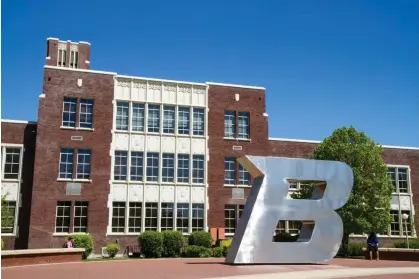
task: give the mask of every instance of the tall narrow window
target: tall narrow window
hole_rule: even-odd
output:
[[[156,133],[160,132],[160,106],[158,105],[148,105],[148,132],[156,132]]]
[[[76,126],[76,116],[77,98],[73,98],[65,97],[63,103],[62,123],[63,128],[64,127],[68,127],[75,128]]]
[[[168,230],[173,230],[173,203],[162,203],[161,206],[161,231]]]
[[[226,157],[224,161],[224,170],[225,168],[224,175],[224,184],[229,185],[235,185],[236,177],[236,163],[235,158],[231,157]]]
[[[225,215],[225,233],[235,233],[236,223],[236,205],[231,204],[227,204],[226,206],[225,204],[225,211],[224,209]]]
[[[399,211],[395,210],[392,210],[391,209],[390,214],[392,217],[392,219],[390,227],[390,235],[395,235],[399,236],[400,234],[400,224],[399,215]]]
[[[248,186],[250,183],[250,175],[248,171],[240,164],[239,165],[239,185],[244,185]]]
[[[224,137],[229,138],[234,138],[236,134],[236,115],[234,111],[227,111],[225,112],[224,123]]]
[[[187,233],[188,232],[189,224],[189,204],[187,203],[180,203],[178,204],[177,205],[177,219],[176,223],[177,227],[177,230],[183,232],[183,233]]]
[[[189,134],[190,126],[190,109],[186,107],[179,107],[178,110],[178,134]]]
[[[112,207],[112,232],[123,233],[125,230],[125,202],[113,202]]]
[[[130,176],[130,180],[135,181],[142,181],[143,179],[143,152],[131,152],[131,163]]]
[[[58,52],[58,66],[65,67],[66,63],[66,50],[62,49],[59,49]]]
[[[80,128],[85,128],[92,129],[93,127],[93,100],[81,99],[80,102],[80,117],[79,124]]]
[[[70,68],[78,68],[78,51],[70,51]]]
[[[16,201],[6,201],[6,207],[9,212],[7,220],[6,218],[6,214],[2,214],[1,218],[2,220],[1,234],[12,234],[14,233],[14,229],[16,210]],[[3,224],[7,224],[9,226],[3,226]]]
[[[144,104],[142,104],[134,103],[132,107],[133,110],[132,115],[132,131],[143,132],[144,130],[145,109]]]
[[[4,179],[18,179],[19,177],[20,157],[21,148],[15,148],[7,147],[5,148],[4,149],[4,156],[5,154],[3,173]]]
[[[204,230],[204,204],[192,204],[192,231],[199,231]]]
[[[163,111],[163,133],[172,134],[174,133],[175,129],[175,107],[171,106],[164,106]]]
[[[153,230],[153,231],[157,230],[158,218],[158,203],[145,203],[145,231]]]
[[[397,193],[409,193],[410,189],[409,182],[409,173],[408,168],[404,167],[389,167],[388,170],[388,174],[390,177],[394,188],[394,192]]]
[[[56,219],[55,232],[58,233],[70,233],[70,216],[71,202],[69,201],[59,201],[57,202],[56,213]]]
[[[128,131],[129,115],[129,103],[127,102],[117,102],[116,122],[116,130],[124,131]]]
[[[193,111],[193,135],[203,136],[204,135],[205,125],[204,119],[205,119],[204,115],[206,110],[198,108],[194,108]]]
[[[177,178],[177,182],[185,183],[189,183],[189,155],[185,154],[178,154],[178,161]]]
[[[146,173],[147,171],[146,180],[149,181],[153,181],[157,182],[159,177],[158,178],[159,168],[159,153],[147,153],[147,164]]]
[[[174,154],[163,154],[163,158],[162,175],[162,181],[165,182],[174,182]]]
[[[77,233],[87,233],[88,215],[88,202],[84,201],[77,201],[75,202],[74,213],[74,232]]]
[[[193,162],[192,179],[192,183],[204,183],[204,155],[193,155]]]
[[[130,202],[129,205],[129,232],[141,232],[141,227],[142,209],[142,203],[140,202]]]
[[[80,149],[78,150],[77,159],[77,179],[90,179],[91,169],[91,150],[87,149]]]
[[[249,121],[249,112],[239,112],[238,115],[238,138],[247,139],[251,138],[250,137],[249,132],[249,126],[250,128]]]
[[[60,163],[59,178],[68,179],[72,179],[73,177],[73,171],[74,153],[74,149],[70,148],[62,148],[60,152]]]
[[[114,173],[114,180],[126,180],[127,178],[127,151],[115,151]]]

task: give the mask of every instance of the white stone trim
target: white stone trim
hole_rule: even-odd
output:
[[[219,86],[232,87],[244,88],[249,89],[253,89],[266,90],[266,88],[265,87],[253,86],[240,85],[234,84],[219,83],[211,82],[206,82],[207,85]]]
[[[43,254],[47,254],[54,253],[52,254],[58,253],[56,254],[66,253],[83,252],[86,250],[83,248],[70,248],[72,249],[64,248],[53,248],[51,249],[34,249],[14,250],[2,250],[1,253],[2,256],[15,255],[26,255]]]
[[[30,121],[18,120],[2,119],[1,120],[2,123],[7,123],[22,124],[37,124],[37,122],[35,121]]]
[[[79,41],[79,44],[84,44],[91,45],[91,43],[84,41]]]
[[[54,40],[59,41],[59,39],[57,38],[52,37],[48,37],[47,40]]]
[[[185,81],[171,80],[154,78],[142,77],[136,76],[118,75],[117,74],[117,78],[131,79],[149,81],[161,82],[170,83],[182,84],[193,85],[203,86],[207,87],[208,86],[204,83],[192,82]]]
[[[74,68],[61,67],[57,66],[53,66],[45,65],[44,68],[49,69],[53,69],[69,71],[82,72],[92,73],[103,74],[113,75],[114,76],[118,74],[116,72],[112,72],[100,71],[84,69]]]

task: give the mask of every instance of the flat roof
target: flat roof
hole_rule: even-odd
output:
[[[1,122],[8,123],[23,124],[37,124],[37,122],[35,121],[30,121],[18,120],[2,119],[1,118]]]

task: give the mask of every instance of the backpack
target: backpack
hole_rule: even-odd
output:
[[[64,248],[69,248],[67,246],[67,242],[64,242],[63,246],[61,247]]]

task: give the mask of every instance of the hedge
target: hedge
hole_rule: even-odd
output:
[[[349,243],[348,246],[347,253],[348,251],[348,256],[354,257],[355,256],[362,256],[364,255],[363,248],[367,247],[366,246],[364,243],[360,243],[354,242],[356,243]]]
[[[178,257],[181,255],[181,251],[184,245],[184,238],[181,232],[179,231],[173,231],[167,230],[169,231],[164,231],[162,232],[163,242],[163,256],[166,257]]]
[[[208,248],[202,246],[198,246],[193,245],[189,246],[188,246],[184,249],[183,254],[184,257],[193,258],[206,258],[211,256],[211,250]]]
[[[201,246],[206,248],[210,248],[212,246],[213,240],[210,232],[200,231],[195,231],[190,234],[188,238],[188,245],[193,246]]]
[[[117,254],[119,252],[120,248],[119,244],[115,243],[109,243],[108,245],[107,243],[106,249],[108,254],[110,258],[114,258]]]
[[[413,238],[409,239],[409,248],[412,249],[419,249],[419,238]],[[406,240],[397,240],[399,241],[395,241],[393,245],[394,245],[395,248],[407,248],[407,244]]]
[[[212,252],[213,257],[215,257],[220,258],[224,256],[223,248],[221,247],[214,247],[213,250],[213,254]]]
[[[138,236],[139,246],[141,247],[142,253],[146,258],[158,258],[162,257],[164,251],[163,244],[163,234],[159,232],[155,231],[147,231],[142,233]]]
[[[66,237],[65,240],[67,242],[69,237],[72,237],[75,248],[84,248],[85,250],[83,254],[82,253],[82,258],[85,259],[90,255],[94,248],[94,242],[93,238],[91,234],[74,234]]]

